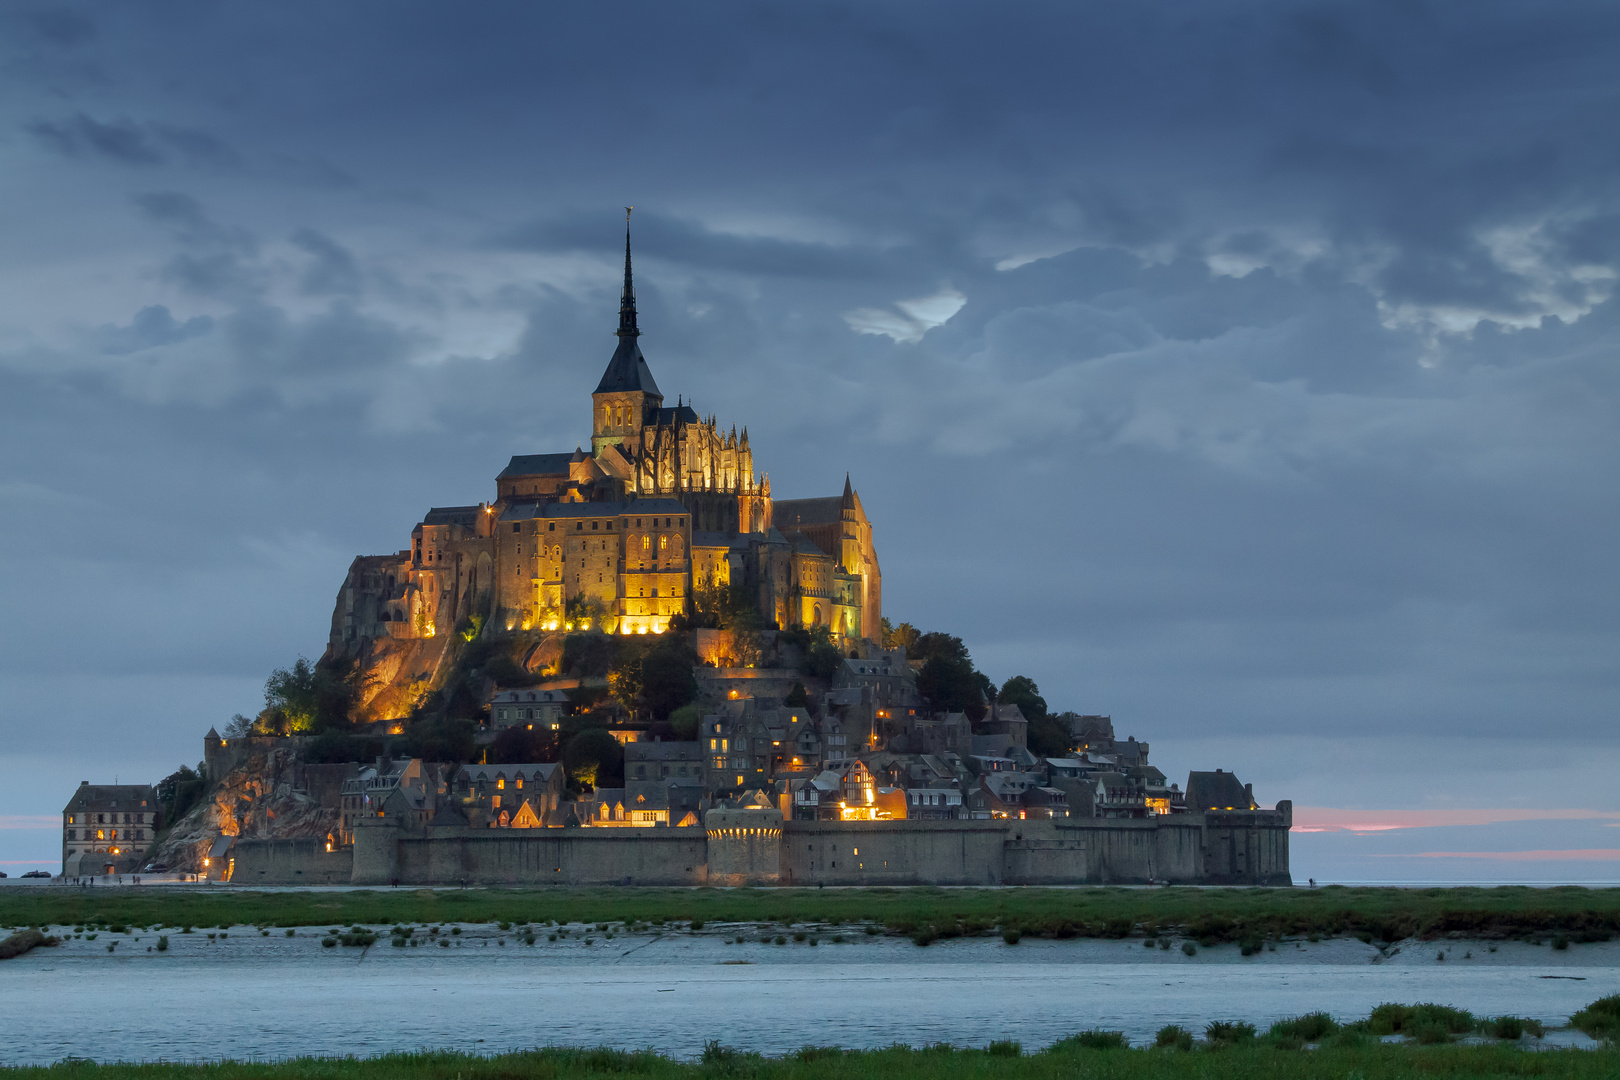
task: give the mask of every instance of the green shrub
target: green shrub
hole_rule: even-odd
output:
[[[1430,1003],[1409,1006],[1386,1002],[1375,1008],[1368,1018],[1367,1026],[1370,1033],[1379,1036],[1399,1034],[1425,1042],[1446,1041],[1450,1035],[1468,1033],[1476,1027],[1475,1017],[1467,1011]]]
[[[1011,1040],[1000,1040],[989,1043],[985,1051],[992,1056],[1001,1057],[1010,1057],[1014,1058],[1022,1056],[1022,1048],[1019,1042]]]
[[[1126,1048],[1129,1044],[1122,1032],[1092,1029],[1083,1031],[1054,1043],[1049,1049],[1058,1052],[1075,1049],[1098,1050]]]
[[[338,942],[336,938],[328,936],[323,938],[321,941],[321,945],[326,948],[331,948],[336,946]]]
[[[1615,1039],[1620,1033],[1620,995],[1611,995],[1597,1000],[1571,1016],[1571,1025],[1593,1038],[1604,1039]]]
[[[795,942],[804,942],[807,938],[807,933],[802,931],[797,931],[792,935]]]
[[[1196,954],[1197,950],[1197,946],[1191,941],[1184,941],[1181,946],[1181,950],[1185,955],[1190,957]]]
[[[1229,1045],[1253,1040],[1256,1034],[1254,1025],[1241,1021],[1216,1021],[1207,1025],[1204,1032],[1206,1041],[1213,1046]]]
[[[285,931],[285,937],[290,938],[295,937],[295,929],[291,928],[287,928]]]
[[[810,1062],[838,1058],[842,1056],[844,1052],[840,1047],[820,1047],[806,1045],[795,1052],[794,1059],[800,1062]]]
[[[167,935],[160,935],[156,944],[156,949],[159,951],[167,951],[169,947],[169,939]]]
[[[692,919],[690,926],[691,931],[699,931],[703,929],[705,925],[705,920],[701,919]]]
[[[739,1055],[734,1048],[722,1045],[718,1040],[710,1040],[705,1044],[701,1057],[702,1064],[713,1067],[718,1066],[723,1067],[733,1065]]]
[[[1002,929],[1001,935],[1005,943],[1009,945],[1017,945],[1021,939],[1022,934],[1019,929],[1012,927],[1006,927]]]
[[[1273,1023],[1267,1035],[1274,1039],[1296,1039],[1302,1042],[1319,1042],[1337,1032],[1341,1026],[1328,1014],[1319,1011]]]
[[[1558,934],[1552,940],[1552,945],[1553,949],[1562,951],[1568,949],[1570,943],[1568,937],[1562,934]]]
[[[1168,1025],[1163,1027],[1156,1033],[1154,1045],[1156,1048],[1173,1049],[1185,1051],[1189,1051],[1193,1048],[1194,1038],[1192,1033],[1177,1025]]]
[[[1525,1024],[1522,1018],[1505,1015],[1488,1019],[1482,1024],[1483,1031],[1492,1037],[1504,1040],[1519,1040],[1525,1033]]]
[[[777,935],[774,939],[774,943],[779,946],[787,944],[787,938],[783,935]]]

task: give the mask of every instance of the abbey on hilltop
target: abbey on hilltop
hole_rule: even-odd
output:
[[[694,588],[743,586],[768,626],[825,626],[840,638],[881,640],[881,578],[869,520],[847,477],[842,495],[773,502],[769,478],[756,473],[747,429],[726,431],[680,399],[669,407],[640,349],[628,224],[617,348],[592,394],[591,450],[514,456],[497,476],[494,502],[431,509],[412,532],[409,550],[354,559],[334,610],[329,653],[355,655],[379,639],[443,639],[464,618],[476,615],[511,630],[596,629],[625,634],[663,633],[677,616],[690,615]]]

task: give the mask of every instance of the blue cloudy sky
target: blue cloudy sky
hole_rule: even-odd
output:
[[[0,16],[0,549],[8,570],[0,645],[0,869],[55,857],[54,816],[78,780],[155,779],[198,756],[205,729],[257,704],[268,669],[322,651],[333,597],[352,555],[399,549],[426,506],[479,501],[509,453],[571,449],[588,436],[588,396],[613,347],[623,204],[634,204],[644,349],[663,389],[747,428],[780,497],[834,493],[849,470],[876,525],[889,616],[962,635],[987,674],[1033,676],[1055,707],[1109,713],[1173,775],[1215,766],[1237,770],[1262,799],[1345,812],[1294,838],[1298,878],[1618,879],[1620,399],[1620,8],[1605,3],[1243,2],[1206,4],[235,4],[6,5]],[[1364,811],[1429,811],[1368,828]]]

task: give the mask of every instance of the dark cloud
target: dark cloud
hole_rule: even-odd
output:
[[[103,340],[102,351],[111,354],[127,354],[154,347],[174,344],[207,334],[214,328],[214,320],[206,316],[196,316],[181,323],[174,319],[168,308],[162,305],[152,305],[139,311],[128,326],[105,326],[101,328]]]
[[[126,118],[119,118],[107,123],[99,122],[80,112],[68,120],[55,122],[41,120],[28,124],[28,129],[40,142],[59,153],[69,156],[98,156],[124,164],[145,166],[160,164],[165,158],[147,130]]]
[[[151,166],[163,164],[174,154],[187,164],[197,166],[234,167],[240,164],[239,155],[221,140],[205,132],[170,124],[141,124],[123,116],[103,123],[81,112],[67,119],[55,121],[35,120],[25,125],[26,129],[48,148],[67,157],[99,158],[126,165]]]
[[[84,44],[96,36],[95,26],[84,14],[65,7],[56,7],[26,12],[24,17],[28,25],[42,38],[56,45],[69,48]]]
[[[312,229],[301,229],[292,237],[294,245],[311,256],[311,262],[302,275],[301,287],[304,292],[311,295],[357,296],[361,290],[362,282],[361,270],[353,254],[329,238]]]

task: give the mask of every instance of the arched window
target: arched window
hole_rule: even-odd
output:
[[[813,606],[813,625],[821,625],[823,616],[821,607],[818,603]]]
[[[660,536],[660,550],[666,550],[668,546],[668,535]]]

